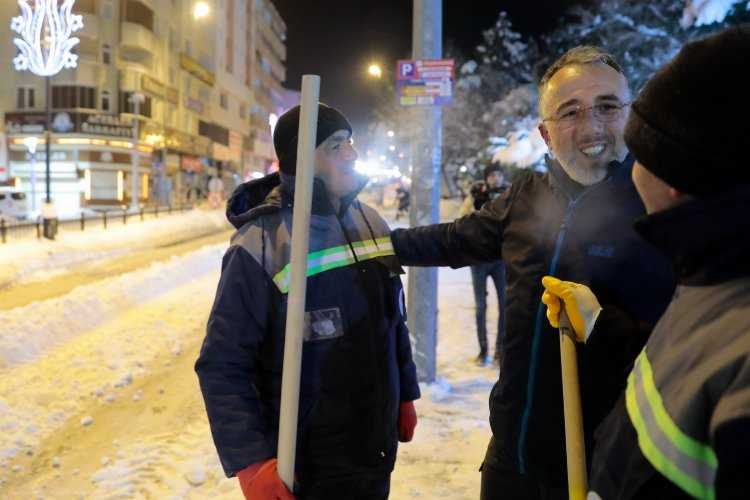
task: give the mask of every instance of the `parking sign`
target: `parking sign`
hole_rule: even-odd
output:
[[[396,85],[399,104],[406,106],[441,106],[451,104],[455,65],[453,59],[433,59],[431,60],[398,60],[397,65],[397,78]]]

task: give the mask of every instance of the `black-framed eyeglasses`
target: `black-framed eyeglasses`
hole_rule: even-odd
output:
[[[543,121],[551,121],[556,123],[560,126],[569,126],[574,124],[588,112],[590,111],[595,119],[601,122],[606,123],[612,122],[622,117],[623,111],[626,107],[630,105],[630,102],[617,103],[613,102],[605,102],[585,107],[579,106],[569,107],[559,111],[551,117],[543,118]]]

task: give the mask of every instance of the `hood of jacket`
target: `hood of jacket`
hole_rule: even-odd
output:
[[[227,203],[226,214],[228,220],[238,229],[248,222],[262,215],[274,212],[283,207],[291,209],[293,205],[295,177],[276,172],[259,179],[252,180],[242,184],[235,189]],[[314,177],[313,186],[312,214],[316,215],[342,215],[355,200],[357,196],[366,185],[369,180],[364,176],[360,176],[359,182],[356,188],[341,199],[340,210],[337,214],[328,196],[324,181]]]
[[[750,250],[750,220],[747,215],[750,204],[750,186],[741,186],[735,189],[713,197],[695,199],[672,208],[645,216],[636,221],[635,228],[640,235],[656,247],[670,259],[681,284],[696,286],[717,284],[736,277],[750,275],[750,259],[746,258]]]

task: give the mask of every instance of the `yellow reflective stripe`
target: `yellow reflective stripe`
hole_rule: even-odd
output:
[[[349,245],[340,245],[309,253],[306,275],[309,277],[328,270],[346,266],[356,262]],[[352,243],[357,260],[361,261],[394,254],[390,238],[386,236],[373,240],[365,240]],[[291,264],[289,263],[272,278],[274,282],[282,293],[288,293],[291,268]]]
[[[673,421],[667,412],[662,399],[654,383],[652,370],[644,349],[639,356],[633,369],[629,376],[626,391],[626,407],[631,421],[638,435],[638,444],[644,456],[655,469],[690,495],[696,498],[710,500],[715,499],[714,481],[717,467],[717,460],[715,454],[711,448],[685,434]]]

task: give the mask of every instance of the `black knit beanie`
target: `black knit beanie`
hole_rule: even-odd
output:
[[[274,146],[279,162],[280,171],[288,175],[295,175],[297,156],[298,135],[300,112],[300,106],[295,106],[284,113],[277,122],[273,135]],[[315,144],[316,148],[338,130],[346,130],[352,133],[351,125],[344,115],[335,108],[319,103],[316,140]]]
[[[660,69],[647,83],[644,89],[633,103],[625,131],[625,142],[636,159],[646,168],[669,185],[683,192],[702,197],[722,192],[732,187],[750,182],[750,168],[743,153],[748,144],[748,128],[746,124],[750,113],[747,78],[743,76],[750,63],[750,25],[744,24],[685,45],[674,59]]]

